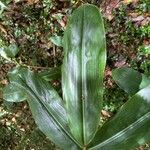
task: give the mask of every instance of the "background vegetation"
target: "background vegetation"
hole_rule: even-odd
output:
[[[108,57],[104,83],[106,86],[104,98],[104,104],[102,112],[102,124],[117,112],[119,107],[125,102],[127,101],[127,95],[114,84],[111,77],[112,69],[123,66],[130,66],[139,71],[148,75],[150,75],[150,17],[149,11],[150,9],[150,0],[126,0],[122,1],[118,0],[107,0],[103,1],[89,0],[13,0],[0,0],[0,49],[12,49],[19,52],[15,58],[10,61],[0,56],[0,149],[5,150],[54,150],[58,149],[55,145],[46,138],[37,128],[33,120],[27,104],[25,102],[18,104],[5,102],[2,97],[3,87],[8,84],[7,73],[18,63],[22,65],[27,66],[36,71],[40,72],[56,66],[60,66],[62,62],[63,52],[61,45],[62,36],[68,19],[73,10],[84,3],[92,3],[100,8],[104,17],[106,32]],[[142,150],[149,150],[150,146],[146,144],[138,149]],[[57,87],[61,84],[57,79],[53,84]]]

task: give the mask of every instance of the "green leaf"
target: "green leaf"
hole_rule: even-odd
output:
[[[20,102],[26,100],[27,98],[26,94],[21,91],[19,87],[15,86],[13,85],[15,84],[10,84],[4,88],[4,93],[3,91],[4,95],[3,93],[4,100],[5,99],[10,102]]]
[[[51,42],[57,46],[63,47],[62,46],[62,37],[60,36],[55,35],[55,36],[50,37]]]
[[[90,5],[83,5],[76,10],[75,10],[71,17],[64,35],[63,43],[64,53],[64,57],[62,69],[62,79],[63,97],[66,103],[66,107],[68,115],[69,123],[70,128],[72,133],[75,137],[80,143],[84,143],[84,145],[88,144],[93,137],[98,127],[100,119],[100,116],[99,116],[101,108],[103,93],[103,79],[106,60],[105,39],[105,34],[103,22],[102,17],[97,7]]]
[[[3,8],[7,8],[5,5],[5,4],[0,1],[0,5],[1,9]]]
[[[149,84],[150,86],[150,78],[143,74],[142,75],[142,82],[140,84],[140,89],[142,89],[148,86]]]
[[[142,75],[138,72],[131,68],[125,67],[121,67],[123,68],[119,68],[114,70],[112,76],[113,74],[113,78],[119,87],[129,94],[132,95],[139,91],[141,80],[142,82]]]
[[[13,58],[18,54],[19,50],[16,44],[12,44],[7,47],[5,46],[6,47],[1,47],[0,50],[0,55],[3,57],[7,59],[12,58]]]
[[[114,118],[108,122],[101,128],[100,128],[95,137],[90,145],[90,150],[101,150],[99,149],[106,150],[128,150],[136,147],[150,141],[150,91],[150,87],[147,87],[141,90],[135,95],[126,103],[123,106]]]
[[[9,102],[21,102],[25,100],[27,100],[27,96],[25,92],[22,92],[22,89],[21,91],[19,86],[15,86],[14,83],[14,82],[19,83],[20,81],[18,77],[19,75],[19,70],[21,70],[22,74],[24,70],[25,71],[27,70],[18,67],[18,68],[13,69],[13,70],[8,73],[8,77],[10,81],[10,83],[5,87],[3,91],[3,95],[4,99],[8,101]]]
[[[22,68],[18,68],[14,70],[9,74],[10,81],[10,85],[19,91],[24,95],[25,95],[30,107],[34,118],[41,131],[54,142],[63,149],[65,150],[69,147],[72,150],[76,150],[80,149],[78,145],[79,145],[73,137],[70,132],[68,127],[66,115],[66,112],[63,106],[63,103],[61,99],[57,93],[50,84],[39,76],[39,75],[32,72],[27,69]],[[9,101],[10,101],[10,97],[7,96],[11,93],[15,91],[11,87],[9,91],[7,86],[4,92],[4,98]],[[18,102],[18,96],[14,101]],[[12,97],[15,98],[15,96]]]
[[[59,79],[61,78],[61,68],[60,67],[56,67],[54,68],[50,68],[49,70],[45,71],[39,73],[39,77],[40,76],[47,81],[49,81]]]
[[[150,78],[143,74],[142,74],[135,70],[131,68],[125,67],[121,67],[123,68],[118,68],[114,70],[113,71],[113,75],[112,73],[114,81],[116,82],[118,86],[126,92],[131,95],[133,95],[141,89],[142,89],[148,86],[149,84],[150,86]]]
[[[6,8],[7,8],[5,4],[0,1],[0,16]]]

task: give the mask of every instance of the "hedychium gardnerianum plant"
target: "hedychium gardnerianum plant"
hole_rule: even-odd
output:
[[[20,102],[26,100],[29,104],[31,110],[36,123],[41,131],[57,145],[62,149],[67,150],[129,150],[150,140],[150,80],[149,78],[129,68],[120,68],[113,71],[113,78],[119,86],[131,95],[129,100],[125,103],[113,118],[102,126],[100,126],[100,112],[102,108],[103,98],[103,80],[106,61],[105,38],[105,33],[101,13],[100,15],[99,9],[92,5],[86,4],[81,6],[76,10],[75,10],[70,19],[65,32],[63,41],[64,55],[62,70],[62,84],[63,100],[49,82],[46,81],[42,76],[42,74],[38,74],[33,72],[28,69],[21,67],[17,67],[8,74],[10,83],[5,87],[3,95],[5,100],[12,102]]]

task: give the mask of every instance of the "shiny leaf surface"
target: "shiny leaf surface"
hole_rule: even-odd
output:
[[[7,59],[12,58],[13,58],[18,54],[19,50],[17,46],[18,45],[13,44],[9,45],[7,48],[7,46],[3,47],[0,48],[0,55],[5,58]]]
[[[101,128],[100,128],[95,137],[90,145],[90,150],[101,150],[99,149],[106,150],[128,150],[134,148],[139,145],[143,144],[150,141],[150,91],[150,87],[147,87],[141,90],[135,95],[125,104],[123,106],[114,118],[108,122]]]
[[[63,47],[62,46],[62,37],[60,36],[55,35],[55,36],[50,37],[51,42],[57,46]]]
[[[9,72],[8,75],[8,79],[9,77],[10,83],[4,88],[3,95],[4,99],[5,99],[10,102],[20,102],[26,100],[27,100],[27,96],[25,92],[22,92],[22,90],[20,90],[20,87],[16,86],[13,84],[11,83],[16,82],[16,83],[19,82],[17,75],[16,77],[16,72],[20,73],[19,72],[20,69],[18,67],[18,71],[17,69],[13,69],[15,70]],[[21,68],[22,72],[22,74],[24,70],[22,69]]]
[[[21,91],[19,87],[15,86],[13,86],[15,85],[10,83],[9,85],[4,88],[3,96],[4,98],[5,99],[10,102],[20,102],[26,100],[27,98],[26,94]]]
[[[142,75],[138,72],[131,68],[125,67],[121,67],[123,68],[119,68],[114,70],[112,76],[113,74],[113,78],[119,87],[129,94],[132,95],[139,91],[141,80],[142,82]]]
[[[17,91],[21,92],[25,95],[30,107],[35,120],[35,121],[43,133],[59,146],[63,149],[65,149],[69,147],[71,150],[76,150],[80,149],[77,142],[75,141],[70,132],[67,123],[66,113],[61,99],[57,93],[50,85],[50,84],[43,79],[38,75],[32,72],[27,69],[22,68],[18,68],[14,70],[9,74],[10,80],[10,85],[18,89]],[[6,100],[10,100],[10,99],[8,95],[15,91],[14,90],[14,89],[10,87],[6,87],[5,91],[4,92],[4,97]],[[18,97],[13,96],[14,100],[14,101],[18,102]]]
[[[70,19],[66,30],[64,36],[63,43],[64,53],[65,53],[63,62],[62,71],[62,79],[63,97],[66,103],[66,107],[68,115],[69,123],[70,128],[72,133],[75,137],[81,143],[87,144],[93,137],[98,128],[100,115],[99,117],[102,102],[103,88],[103,79],[106,60],[105,39],[105,35],[103,21],[101,15],[99,11],[95,6],[91,5],[84,5],[75,10]]]
[[[142,75],[142,82],[140,84],[140,89],[142,89],[150,85],[150,78],[143,74]]]

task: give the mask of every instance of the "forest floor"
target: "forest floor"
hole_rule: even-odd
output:
[[[105,75],[105,83],[106,87],[104,95],[104,103],[102,112],[103,120],[107,120],[117,112],[120,106],[127,101],[127,95],[121,90],[117,86],[112,80],[112,69],[124,66],[129,66],[145,74],[150,75],[150,12],[149,14],[150,6],[150,0],[108,0],[102,1],[90,0],[92,1],[80,0],[77,1],[73,0],[69,1],[65,0],[40,0],[1,0],[0,2],[4,3],[7,7],[6,10],[0,3],[0,47],[5,47],[9,48],[10,45],[14,45],[20,50],[15,59],[19,63],[25,65],[36,71],[41,71],[46,70],[49,68],[60,66],[62,62],[63,54],[63,50],[61,46],[61,41],[66,25],[67,21],[73,10],[84,3],[91,3],[99,7],[102,12],[104,18],[107,43],[107,63]],[[7,73],[16,65],[10,62],[2,57],[0,57],[0,150],[54,150],[59,149],[43,135],[36,126],[33,119],[30,111],[26,102],[20,103],[11,103],[4,101],[2,94],[3,89],[8,83]],[[136,149],[143,150],[150,150],[150,146],[147,144]]]

